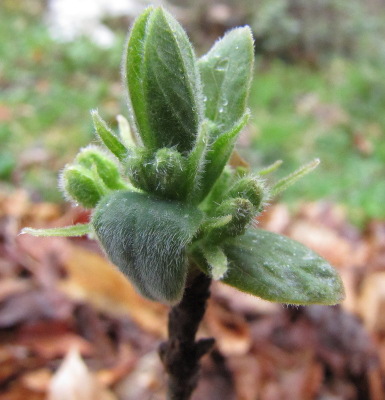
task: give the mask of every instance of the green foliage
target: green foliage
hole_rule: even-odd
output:
[[[105,197],[98,205],[93,213],[92,222],[97,238],[111,261],[133,282],[141,294],[150,299],[168,303],[176,303],[181,299],[185,284],[188,268],[185,249],[197,231],[202,219],[202,214],[197,208],[189,206],[183,203],[163,200],[145,194],[122,191],[117,191]]]
[[[273,62],[266,68],[259,68],[251,88],[250,106],[253,111],[254,134],[251,147],[242,154],[256,165],[268,165],[279,159],[285,160],[276,174],[280,177],[288,176],[299,163],[305,163],[313,154],[320,158],[322,168],[318,168],[316,179],[305,179],[288,191],[281,194],[283,200],[292,204],[297,204],[299,199],[315,200],[321,198],[326,198],[344,205],[352,222],[363,226],[371,218],[385,218],[385,210],[380,199],[384,198],[385,188],[385,143],[385,116],[383,109],[385,102],[385,84],[382,78],[382,67],[367,63],[353,64],[345,60],[338,59],[322,70],[312,70],[303,66],[288,65],[281,62]],[[361,148],[357,142],[362,141],[366,148]],[[281,88],[285,88],[284,95]]]
[[[232,129],[234,125],[234,121],[238,121],[246,113],[247,99],[251,81],[254,60],[253,45],[253,40],[250,28],[244,27],[232,30],[216,43],[210,51],[199,60],[198,64],[202,79],[205,109],[205,116],[211,121],[215,123],[217,128],[215,136],[222,134]]]
[[[153,300],[173,304],[181,299],[189,272],[196,266],[214,278],[269,300],[302,304],[318,303],[333,304],[343,299],[343,288],[336,273],[326,262],[301,245],[282,236],[252,230],[250,226],[263,209],[270,196],[270,190],[263,179],[246,168],[226,167],[238,135],[248,119],[246,105],[253,65],[253,41],[248,27],[234,30],[217,43],[209,53],[197,62],[187,37],[181,26],[163,8],[149,8],[138,18],[129,35],[123,73],[128,90],[130,119],[141,141],[138,145],[129,136],[129,128],[120,119],[120,137],[113,132],[95,111],[93,117],[96,132],[102,143],[116,158],[116,163],[94,145],[81,150],[74,163],[66,166],[61,177],[61,185],[66,195],[86,207],[94,208],[90,227],[108,257],[131,281],[142,295]],[[272,191],[279,192],[315,167],[309,163],[277,183]],[[49,232],[54,234],[71,232],[69,227]],[[28,229],[28,234],[45,235],[44,231]],[[206,99],[202,96],[201,75]]]
[[[267,300],[293,304],[335,304],[343,301],[344,293],[342,282],[336,271],[324,260],[308,248],[286,237],[259,229],[253,230],[249,229],[246,234],[226,241],[222,244],[224,254],[228,257],[228,269],[222,281],[242,291],[253,294]],[[199,249],[194,251],[194,257],[205,272],[209,272],[212,264],[211,257],[204,256]]]
[[[191,150],[202,118],[202,110],[200,86],[200,81],[193,50],[185,32],[170,14],[159,8],[148,8],[137,20],[132,29],[129,37],[125,59],[124,74],[127,84],[130,105],[132,109],[132,119],[138,134],[146,147],[154,150],[159,148],[175,146],[181,152]]]

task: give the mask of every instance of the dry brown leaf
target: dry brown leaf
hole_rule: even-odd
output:
[[[65,356],[71,348],[76,348],[84,356],[88,356],[94,353],[91,344],[84,339],[77,335],[69,332],[63,333],[55,332],[51,333],[47,332],[45,333],[39,333],[33,337],[24,338],[19,341],[20,343],[29,347],[33,351],[41,357],[47,360]]]
[[[111,314],[116,315],[129,314],[132,319],[141,327],[148,332],[163,337],[166,335],[167,318],[167,308],[159,303],[148,301],[138,294],[123,274],[118,271],[116,267],[111,264],[103,257],[95,253],[77,246],[73,246],[71,253],[65,263],[65,266],[68,272],[68,277],[60,284],[61,289],[74,298],[84,301],[87,301],[99,309]]]
[[[137,364],[133,372],[118,384],[116,388],[117,397],[127,400],[149,399],[160,400],[165,398],[164,373],[160,362],[158,353],[155,350],[145,355]]]
[[[26,279],[5,278],[7,279],[2,279],[0,282],[0,302],[2,302],[8,298],[8,297],[13,296],[26,291],[31,288],[31,282]]]
[[[210,332],[210,334],[216,338],[216,344],[221,352],[225,355],[241,355],[247,353],[251,345],[251,337],[249,327],[244,318],[240,315],[235,314],[213,301],[209,300],[204,320]]]
[[[28,372],[21,377],[21,384],[26,388],[34,392],[46,393],[48,389],[52,376],[51,370],[47,368],[42,368],[29,372]]]
[[[385,272],[378,272],[370,275],[364,279],[358,300],[358,307],[359,313],[364,322],[367,329],[372,332],[385,333]]]
[[[270,206],[263,212],[261,216],[258,217],[258,222],[260,223],[261,227],[267,230],[277,233],[283,233],[289,225],[290,221],[290,214],[287,206],[283,204],[275,204]]]
[[[77,350],[71,349],[67,355],[59,368],[53,376],[48,389],[48,400],[113,400],[117,398],[109,391],[103,388],[96,378],[95,375],[90,372]]]
[[[260,367],[258,359],[252,355],[246,355],[242,356],[232,356],[228,358],[227,364],[232,373],[236,393],[238,400],[254,400],[258,398],[260,394],[262,381],[263,380],[262,371]]]
[[[228,308],[233,312],[237,314],[248,315],[259,315],[272,314],[282,308],[280,304],[267,301],[255,296],[240,291],[228,285],[217,282],[213,282],[211,288],[212,297],[221,302],[225,301]]]

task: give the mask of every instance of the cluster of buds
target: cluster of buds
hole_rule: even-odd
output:
[[[251,81],[254,57],[252,36],[249,27],[235,28],[217,42],[209,52],[198,60],[184,30],[173,17],[161,8],[149,7],[135,22],[130,32],[124,57],[123,77],[126,84],[129,114],[129,122],[119,115],[119,135],[110,129],[95,110],[92,114],[96,133],[103,147],[89,146],[80,151],[73,163],[64,167],[59,183],[67,198],[93,211],[90,224],[47,230],[24,229],[24,233],[46,236],[51,235],[71,236],[89,233],[99,242],[108,257],[131,281],[142,295],[153,300],[175,305],[181,299],[189,273],[197,267],[212,277],[242,290],[269,300],[301,304],[314,302],[330,304],[341,300],[343,293],[341,282],[332,268],[323,260],[301,245],[281,236],[250,228],[268,200],[314,168],[318,162],[306,165],[268,189],[262,176],[276,168],[277,162],[257,175],[244,168],[228,165],[238,135],[248,120],[247,99]]]

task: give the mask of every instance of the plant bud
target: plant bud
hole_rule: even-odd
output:
[[[266,190],[263,181],[256,177],[250,176],[244,176],[235,182],[226,195],[226,197],[241,198],[249,200],[257,211],[261,211],[267,196],[266,195]]]
[[[173,199],[182,199],[184,192],[184,181],[183,177],[185,169],[185,160],[181,154],[177,151],[169,148],[162,148],[156,152],[155,159],[152,168],[152,177],[154,181],[153,189],[155,193]]]
[[[255,209],[253,205],[249,200],[241,198],[236,198],[227,200],[220,204],[216,211],[215,216],[224,216],[228,215],[231,216],[231,220],[223,226],[212,229],[208,236],[209,241],[218,242],[223,240],[227,237],[232,237],[240,235],[244,233],[248,225],[252,220],[255,214]]]
[[[61,188],[67,197],[74,202],[80,204],[86,208],[94,208],[105,193],[104,189],[96,180],[91,171],[80,165],[68,165],[63,171],[60,178],[60,184]]]
[[[151,165],[153,156],[151,151],[145,148],[141,147],[137,147],[130,151],[129,156],[125,162],[127,168],[126,172],[132,184],[139,189],[149,192],[151,191],[151,185],[148,180],[149,170],[151,169]]]
[[[121,179],[118,167],[110,158],[103,153],[103,151],[94,146],[90,146],[84,149],[76,156],[75,162],[89,169],[92,169],[94,165],[99,176],[103,182],[108,188],[117,190],[125,188],[125,184]]]

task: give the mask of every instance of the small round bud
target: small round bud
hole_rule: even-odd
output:
[[[94,208],[100,200],[104,193],[103,189],[94,178],[91,172],[84,167],[79,165],[70,165],[64,169],[59,180],[61,188],[67,197],[74,202],[80,204],[86,208]]]
[[[229,222],[220,227],[211,229],[207,236],[209,241],[218,242],[223,240],[227,237],[234,237],[243,234],[250,223],[253,219],[255,214],[255,209],[253,205],[249,200],[241,198],[236,198],[232,199],[226,200],[220,204],[215,213],[214,217],[227,216],[231,216]]]
[[[75,159],[75,162],[89,169],[95,168],[99,176],[103,182],[108,188],[117,190],[125,188],[125,184],[121,179],[118,167],[114,161],[109,157],[101,150],[94,146],[90,146],[81,150]]]
[[[156,152],[152,171],[154,182],[153,189],[155,193],[173,199],[180,199],[184,191],[184,160],[183,156],[178,151],[168,148],[162,148]]]
[[[164,148],[160,149],[154,154],[148,150],[143,148],[136,148],[131,154],[127,160],[127,172],[132,183],[137,187],[149,193],[175,200],[182,200],[185,192],[185,181],[184,177],[185,169],[185,161],[183,157],[178,151],[168,148]]]
[[[131,150],[125,164],[127,168],[126,172],[132,184],[139,189],[149,192],[151,191],[151,186],[148,180],[149,170],[151,169],[152,159],[152,155],[151,151],[145,148],[141,147],[136,147]]]
[[[249,200],[257,211],[261,211],[267,196],[266,189],[264,184],[262,180],[257,178],[253,176],[244,176],[235,182],[228,192],[226,197],[241,198]]]

